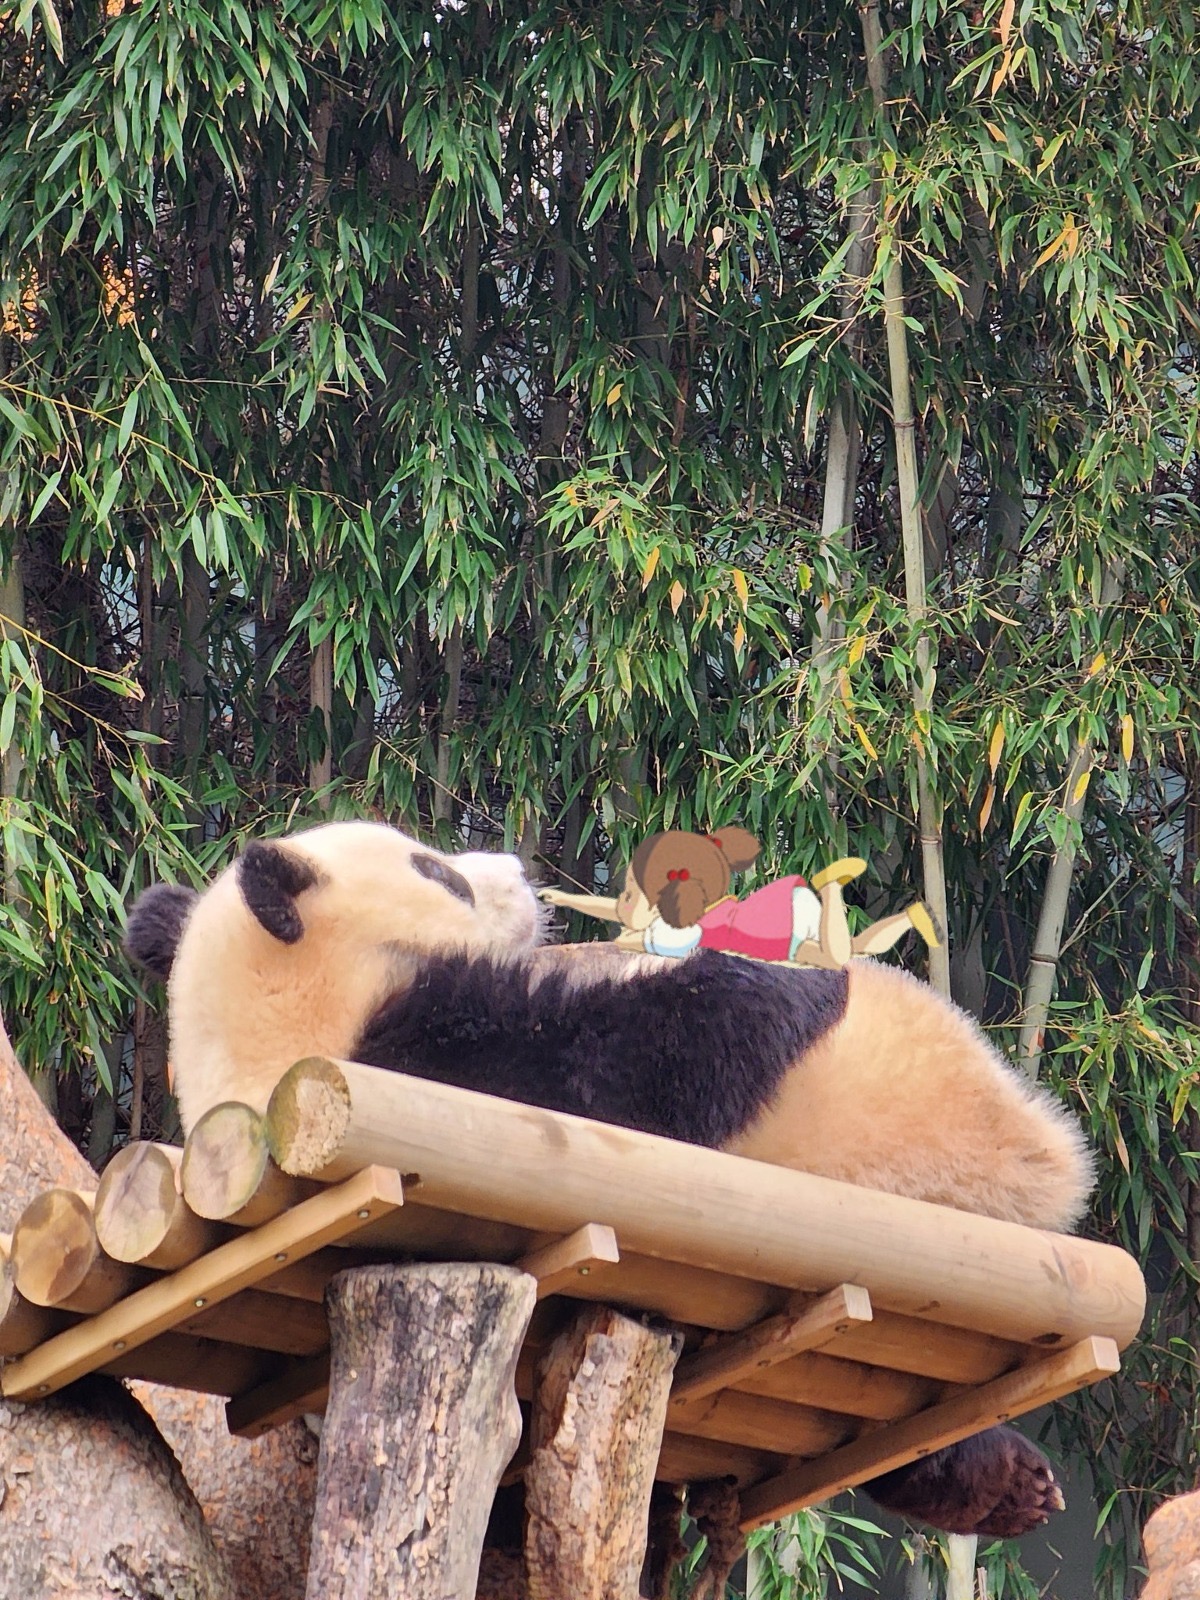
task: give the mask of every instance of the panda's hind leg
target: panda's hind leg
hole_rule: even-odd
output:
[[[997,1426],[862,1485],[881,1506],[943,1531],[1002,1538],[1017,1537],[1046,1522],[1051,1514],[1064,1508],[1064,1500],[1048,1460],[1040,1450],[1014,1428]]]

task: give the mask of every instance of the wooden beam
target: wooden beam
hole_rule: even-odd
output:
[[[231,1399],[225,1408],[229,1433],[246,1438],[255,1438],[272,1429],[309,1412],[324,1412],[328,1397],[331,1353],[327,1350],[306,1360],[295,1362],[284,1371],[256,1387]]]
[[[725,1442],[784,1455],[809,1457],[821,1455],[846,1443],[863,1426],[858,1420],[834,1414],[829,1411],[731,1390],[672,1405],[667,1412],[671,1433]]]
[[[180,1332],[199,1335],[218,1342],[235,1344],[283,1355],[309,1357],[328,1346],[328,1327],[323,1308],[303,1300],[288,1300],[254,1289],[244,1289],[230,1299],[225,1299],[196,1313],[177,1325]]]
[[[738,1391],[814,1406],[866,1420],[892,1421],[922,1409],[940,1398],[946,1386],[937,1381],[815,1353],[805,1353],[778,1365],[740,1378],[736,1386]]]
[[[114,1261],[99,1245],[93,1218],[94,1195],[65,1188],[43,1190],[24,1210],[13,1233],[11,1259],[15,1285],[24,1299],[35,1305],[90,1315],[104,1310],[143,1282],[146,1274],[129,1265]]]
[[[668,1429],[664,1436],[655,1476],[659,1481],[680,1484],[731,1476],[742,1486],[776,1475],[786,1460],[779,1455],[676,1433]]]
[[[720,1340],[681,1360],[676,1370],[671,1398],[673,1406],[728,1388],[736,1388],[739,1379],[777,1365],[792,1356],[816,1348],[855,1325],[870,1322],[872,1315],[869,1293],[857,1285],[844,1284],[813,1301],[780,1313],[742,1332]]]
[[[1126,1344],[1140,1327],[1146,1294],[1138,1264],[1117,1247],[1061,1236],[624,1129],[357,1064],[310,1059],[292,1066],[273,1094],[266,1121],[269,1144],[283,1170],[332,1182],[373,1161],[417,1177],[415,1198],[422,1204],[565,1234],[592,1220],[611,1225],[626,1250],[756,1278],[785,1288],[824,1292],[847,1280],[864,1286],[877,1307],[1049,1348],[1100,1332]]]
[[[197,1216],[184,1200],[179,1186],[182,1148],[137,1141],[119,1151],[105,1169],[97,1188],[94,1212],[96,1231],[101,1245],[112,1259],[172,1272],[220,1244],[229,1234],[217,1224]]]
[[[266,1380],[268,1374],[278,1363],[279,1357],[268,1352],[176,1332],[168,1332],[118,1355],[97,1370],[114,1377],[137,1379],[201,1393],[228,1397],[252,1388]]]
[[[1027,1346],[954,1327],[881,1310],[876,1302],[871,1323],[859,1324],[832,1338],[822,1349],[824,1353],[904,1373],[959,1384],[975,1384],[989,1380],[1029,1359],[1031,1352]]]
[[[181,1166],[181,1192],[187,1204],[200,1217],[243,1227],[255,1227],[280,1214],[313,1192],[312,1187],[282,1174],[270,1157],[262,1117],[249,1106],[227,1101],[211,1108],[194,1126],[186,1141]]]
[[[615,1265],[621,1259],[613,1229],[600,1224],[588,1223],[566,1236],[524,1256],[515,1265],[538,1281],[538,1299],[567,1290],[573,1290],[580,1278],[585,1278],[602,1265]]]
[[[371,1166],[344,1183],[320,1193],[251,1232],[239,1235],[213,1252],[136,1292],[101,1314],[62,1333],[0,1371],[0,1385],[5,1396],[18,1399],[40,1398],[113,1359],[116,1355],[176,1327],[199,1311],[261,1281],[285,1263],[351,1234],[376,1217],[401,1205],[404,1197],[397,1173]]]
[[[826,1456],[754,1485],[743,1494],[743,1527],[749,1530],[847,1489],[1118,1372],[1119,1354],[1113,1340],[1095,1336],[971,1391],[965,1392],[902,1421],[877,1430]]]

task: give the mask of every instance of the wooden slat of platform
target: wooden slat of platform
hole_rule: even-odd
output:
[[[229,1298],[269,1276],[280,1265],[358,1231],[364,1222],[401,1207],[404,1199],[397,1173],[372,1166],[344,1183],[325,1190],[251,1232],[239,1236],[173,1274],[146,1286],[103,1312],[72,1327],[4,1368],[0,1375],[4,1395],[27,1400],[46,1395],[103,1364],[107,1360],[178,1326],[196,1311]]]
[[[1023,1414],[1119,1371],[1119,1354],[1113,1340],[1095,1336],[896,1423],[874,1431],[829,1454],[754,1485],[742,1496],[743,1527],[748,1530],[824,1499],[998,1423]]]

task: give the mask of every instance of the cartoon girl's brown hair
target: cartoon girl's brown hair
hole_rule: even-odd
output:
[[[728,894],[732,873],[751,865],[761,846],[747,830],[730,826],[711,836],[676,830],[660,833],[641,843],[634,855],[630,870],[649,902],[669,926],[680,928],[695,924],[706,909]]]

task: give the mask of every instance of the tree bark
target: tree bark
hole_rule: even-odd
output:
[[[98,1379],[38,1405],[0,1404],[0,1594],[28,1600],[92,1600],[101,1596],[155,1595],[158,1600],[213,1600],[252,1595],[257,1600],[298,1600],[303,1591],[315,1473],[316,1442],[300,1422],[251,1442],[228,1435],[222,1400],[141,1383],[126,1397],[117,1384]],[[0,1020],[0,1104],[4,1109],[4,1137],[0,1142],[0,1229],[10,1230],[35,1195],[56,1185],[91,1188],[96,1175],[48,1115],[14,1057]]]
[[[536,1298],[536,1280],[514,1269],[484,1263],[356,1267],[333,1278],[326,1295],[332,1354],[329,1402],[322,1431],[316,1508],[307,1595],[312,1600],[469,1600],[475,1595],[484,1535],[498,1482],[520,1439],[521,1423],[514,1387],[516,1361]]]
[[[540,1364],[531,1428],[531,1459],[526,1471],[526,1555],[530,1600],[636,1600],[646,1549],[650,1499],[661,1443],[672,1376],[681,1345],[678,1335],[649,1328],[604,1306],[594,1306],[583,1311],[547,1351]]]

